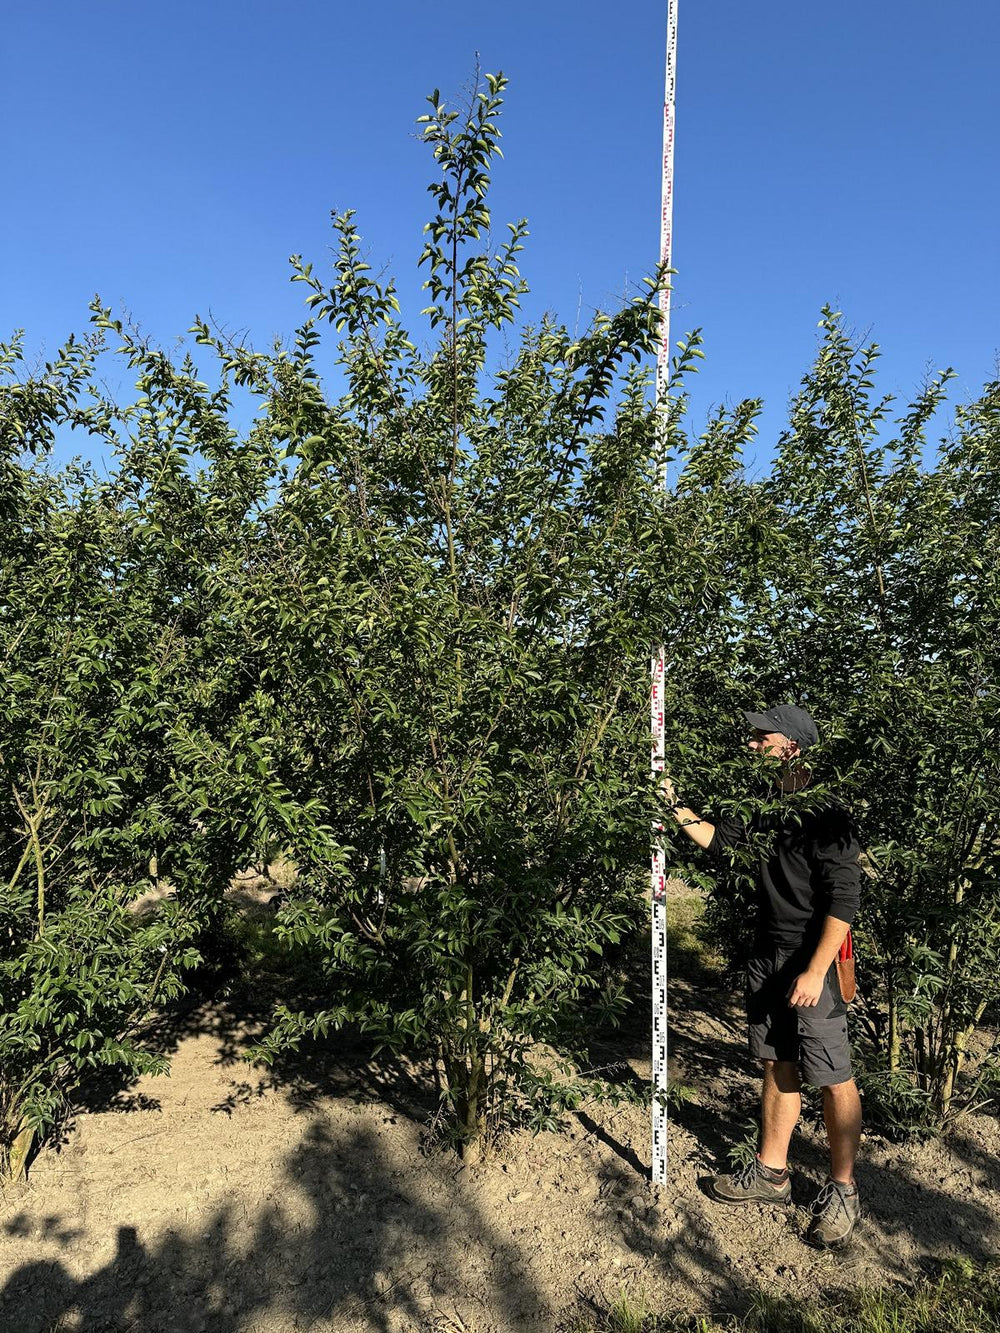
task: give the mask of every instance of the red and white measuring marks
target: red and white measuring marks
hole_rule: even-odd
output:
[[[668,1074],[668,963],[665,890],[666,878],[662,825],[654,825],[651,874],[652,929],[652,1183],[666,1183],[668,1122],[667,1098]],[[665,269],[672,266],[673,187],[678,0],[667,0],[667,32],[661,185],[660,262]],[[651,725],[652,737],[651,770],[655,776],[663,772],[665,743],[664,712],[665,653],[662,646],[653,652],[651,672]],[[670,372],[670,288],[665,285],[660,294],[660,324],[656,379],[656,392],[661,434],[665,437],[668,426],[667,394]]]

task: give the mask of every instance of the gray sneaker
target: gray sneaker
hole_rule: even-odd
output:
[[[707,1186],[710,1197],[720,1202],[735,1204],[757,1202],[787,1205],[791,1198],[791,1185],[789,1176],[779,1183],[765,1174],[759,1160],[754,1160],[734,1173],[715,1177],[709,1180]]]
[[[850,1241],[861,1215],[859,1195],[856,1187],[851,1188],[829,1178],[811,1206],[812,1219],[809,1226],[806,1239],[811,1244],[822,1249],[839,1249],[845,1247]]]

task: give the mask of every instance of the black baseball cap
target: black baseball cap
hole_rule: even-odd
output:
[[[810,746],[818,741],[818,733],[814,720],[807,711],[800,707],[788,703],[769,708],[763,712],[744,711],[744,715],[751,726],[761,731],[779,733],[798,743],[800,750],[804,752]]]

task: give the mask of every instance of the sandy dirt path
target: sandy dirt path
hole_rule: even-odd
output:
[[[118,1333],[371,1333],[547,1333],[605,1309],[625,1286],[661,1313],[738,1311],[756,1285],[801,1295],[865,1281],[914,1278],[933,1260],[961,1253],[977,1260],[1000,1254],[1000,1135],[995,1117],[973,1116],[946,1142],[903,1147],[868,1139],[858,1173],[867,1217],[853,1250],[838,1258],[804,1246],[807,1206],[825,1172],[821,1136],[808,1126],[795,1142],[794,1209],[721,1209],[702,1194],[698,1181],[719,1167],[755,1103],[754,1071],[743,1054],[741,1015],[718,991],[679,981],[674,985],[673,1052],[676,1074],[696,1089],[698,1101],[679,1109],[671,1134],[671,1186],[656,1193],[646,1184],[649,1156],[647,1117],[641,1107],[590,1108],[572,1116],[564,1134],[518,1137],[500,1158],[464,1171],[451,1154],[422,1155],[420,1135],[432,1103],[420,1071],[401,1063],[372,1063],[359,1048],[334,1047],[279,1079],[240,1060],[250,1029],[224,1006],[192,1010],[163,1040],[175,1052],[171,1077],[145,1080],[75,1116],[59,1150],[41,1153],[26,1185],[10,1189],[0,1203],[0,1329],[7,1333],[87,1329]],[[638,1034],[628,1062],[641,1078],[650,1076]]]

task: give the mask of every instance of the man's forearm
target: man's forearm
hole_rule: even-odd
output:
[[[833,916],[827,916],[824,921],[822,934],[807,970],[819,974],[825,974],[836,958],[850,928],[849,924]]]
[[[822,995],[825,977],[836,957],[850,927],[848,923],[829,915],[825,917],[821,936],[809,965],[806,970],[796,977],[789,990],[789,1005],[808,1007],[817,1005]]]
[[[704,849],[710,845],[715,833],[715,828],[713,824],[697,815],[694,811],[687,807],[675,805],[671,809],[671,813],[678,824],[684,831],[696,844]]]
[[[714,825],[698,816],[693,810],[680,804],[677,799],[677,794],[672,780],[667,774],[663,774],[660,781],[661,791],[669,804],[670,812],[677,823],[695,843],[704,849],[708,847],[714,837],[715,829]]]

